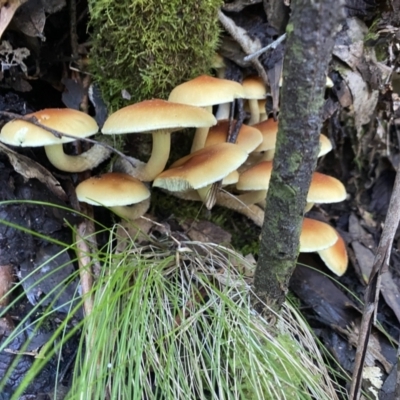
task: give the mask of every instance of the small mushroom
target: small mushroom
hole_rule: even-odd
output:
[[[110,151],[103,146],[96,144],[87,151],[79,155],[71,156],[64,153],[63,144],[77,140],[65,136],[58,138],[48,131],[29,122],[17,119],[9,122],[4,125],[0,133],[0,141],[8,145],[26,147],[37,147],[44,146],[46,154],[50,162],[57,168],[63,171],[70,172],[81,172],[95,167],[110,156]],[[27,115],[27,117],[35,117],[40,124],[64,134],[72,135],[82,139],[93,135],[98,132],[98,127],[96,121],[88,115],[82,112],[72,109],[46,109]]]
[[[241,84],[232,80],[220,79],[205,75],[203,75],[181,84],[174,88],[171,92],[168,100],[173,102],[186,104],[206,108],[211,114],[212,110],[212,106],[225,103],[230,103],[236,99],[244,97],[244,90]],[[193,152],[203,148],[208,132],[208,128],[201,128],[196,130],[191,150]]]
[[[249,126],[260,122],[260,114],[258,101],[264,99],[267,94],[265,85],[263,81],[260,77],[256,76],[252,76],[243,80],[243,85],[245,92],[244,99],[247,99],[250,112],[250,118],[248,122]]]
[[[323,250],[327,249],[332,246],[336,243],[338,239],[338,235],[335,229],[326,223],[316,220],[308,218],[304,218],[300,238],[300,252],[319,252]]]
[[[240,129],[236,142],[240,146],[248,153],[252,152],[262,141],[262,136],[261,132],[257,129],[253,127],[243,124]],[[204,147],[208,147],[216,144],[226,142],[229,128],[230,122],[229,120],[220,120],[216,125],[210,128],[207,137]]]
[[[247,159],[247,154],[241,147],[236,144],[230,143],[220,143],[197,151],[180,159],[171,165],[169,169],[164,171],[156,177],[153,183],[153,187],[160,187],[172,192],[185,192],[195,189],[204,203],[207,203],[207,197],[212,184],[223,179],[229,174],[240,166]]]
[[[340,202],[345,200],[347,195],[346,190],[344,186],[339,180],[335,178],[318,172],[313,172],[312,180],[307,197],[307,203],[306,212],[310,210],[314,203],[323,204]]]
[[[130,220],[134,220],[145,214],[149,207],[150,203],[150,191],[141,181],[127,174],[114,172],[92,177],[82,182],[76,187],[76,193],[78,200],[92,205],[109,207],[112,211],[121,217]]]
[[[348,264],[348,255],[345,243],[342,237],[338,233],[338,239],[334,245],[322,250],[319,250],[318,253],[321,258],[324,262],[327,267],[338,276],[342,276],[346,272]]]

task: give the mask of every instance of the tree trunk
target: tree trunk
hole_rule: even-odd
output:
[[[319,136],[322,123],[321,113],[324,97],[327,70],[336,34],[344,17],[342,1],[316,0],[293,0],[292,5],[292,15],[286,30],[287,38],[283,74],[283,82],[277,142],[272,174],[268,194],[260,245],[260,254],[255,274],[254,283],[256,295],[268,304],[278,310],[285,299],[289,280],[295,267],[299,249],[299,240],[304,211],[312,174],[315,169],[319,147]]]

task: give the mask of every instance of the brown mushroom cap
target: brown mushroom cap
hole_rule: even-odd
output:
[[[72,109],[58,109],[45,109],[26,115],[26,117],[35,117],[39,123],[51,129],[53,129],[62,133],[84,138],[93,135],[98,132],[98,126],[95,120],[91,117],[83,112]],[[22,120],[13,120],[4,125],[0,134],[0,141],[9,145],[25,147],[37,147],[71,142],[76,139],[65,137],[57,138],[51,133],[29,122]]]
[[[175,87],[171,92],[168,100],[173,102],[193,105],[201,107],[206,107],[223,103],[228,103],[237,98],[242,98],[244,95],[244,90],[241,84],[237,82],[229,80],[216,78],[206,75],[202,75]]]
[[[171,168],[159,174],[153,182],[153,186],[164,188],[170,191],[186,191],[192,189],[199,189],[223,179],[227,175],[238,168],[247,159],[247,153],[236,144],[228,143],[220,143],[197,151],[183,158],[172,164]]]
[[[107,134],[140,133],[152,133],[159,130],[172,132],[173,131],[191,127],[209,127],[215,125],[217,121],[212,114],[201,108],[185,104],[175,103],[159,99],[152,99],[124,107],[109,116],[102,129],[102,133]]]
[[[329,203],[338,202],[342,201],[346,199],[346,190],[343,184],[337,179],[333,177],[317,172],[314,172],[312,178],[312,180],[308,194],[307,199],[308,202],[317,203]]]
[[[320,221],[315,220],[308,218],[304,218],[300,238],[300,252],[314,252],[323,250],[328,248],[334,245],[338,240],[338,235],[335,229],[329,225]]]
[[[342,276],[346,272],[348,264],[348,256],[345,243],[342,237],[338,233],[338,240],[334,245],[322,250],[318,251],[318,253],[328,268],[338,276]]]
[[[239,132],[236,143],[244,149],[248,154],[252,151],[260,144],[262,140],[262,136],[259,130],[253,127],[243,124]],[[226,142],[230,121],[228,120],[221,120],[209,130],[204,148],[216,144]]]
[[[93,205],[102,205],[107,207],[122,206],[128,205],[140,202],[149,198],[150,196],[150,191],[141,181],[127,174],[121,173],[108,173],[101,175],[92,177],[80,183],[76,188],[76,192],[78,200]]]

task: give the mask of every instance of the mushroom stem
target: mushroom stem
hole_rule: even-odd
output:
[[[148,161],[146,163],[131,157],[132,164],[126,160],[118,159],[114,165],[114,170],[118,172],[123,172],[144,182],[149,182],[154,180],[156,176],[160,174],[164,169],[169,157],[171,143],[170,130],[161,131],[153,132],[153,139],[152,152]]]
[[[191,149],[191,153],[192,153],[203,148],[205,144],[209,130],[209,129],[210,128],[207,127],[203,128],[197,128],[194,136]],[[208,106],[203,108],[209,112],[212,113],[212,106]]]
[[[167,130],[152,132],[153,139],[152,150],[151,156],[140,172],[141,176],[137,178],[146,182],[153,181],[155,177],[161,173],[164,169],[167,163],[169,156],[170,152],[171,140],[171,131]],[[138,168],[139,170],[142,168]]]
[[[143,201],[133,205],[127,206],[116,206],[110,207],[110,211],[111,210],[120,217],[127,220],[132,221],[139,218],[145,214],[149,208],[150,204],[150,198],[143,200]]]
[[[218,109],[216,113],[216,119],[218,120],[222,120],[229,119],[230,115],[230,107],[231,103],[223,103],[218,106]]]
[[[248,99],[248,103],[250,111],[251,116],[248,122],[249,125],[252,125],[260,122],[260,115],[259,111],[258,100],[256,99]]]
[[[198,189],[197,188],[197,192],[199,196],[201,201],[204,203],[206,203],[207,198],[211,189],[212,184],[210,184]]]
[[[256,191],[251,191],[238,195],[234,196],[245,205],[251,205],[253,204],[265,202],[267,193],[267,190],[254,190]]]
[[[264,161],[272,161],[274,157],[275,151],[275,149],[270,149],[272,150],[266,150],[262,155],[259,162]]]
[[[217,199],[216,204],[233,210],[240,213],[253,221],[257,226],[262,227],[264,220],[264,211],[256,205],[245,205],[235,196],[229,193],[220,191],[217,195]]]
[[[77,173],[78,172],[82,172],[86,170],[94,168],[109,157],[112,151],[103,146],[96,144],[85,152],[79,155],[73,156],[65,154],[63,148],[63,144],[56,144],[45,146],[45,151],[50,163],[58,169],[62,171]]]

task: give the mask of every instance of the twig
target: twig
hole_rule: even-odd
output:
[[[127,161],[135,168],[137,167],[134,162],[135,161],[131,157],[127,156],[118,150],[111,146],[107,144],[93,139],[87,138],[78,137],[74,135],[66,134],[50,128],[38,122],[37,118],[33,116],[22,116],[18,114],[13,113],[4,111],[0,111],[0,116],[4,116],[11,119],[17,119],[22,120],[28,122],[45,130],[53,134],[56,138],[60,138],[64,137],[83,141],[104,147]]]
[[[71,42],[72,58],[75,60],[79,59],[78,46],[77,21],[76,16],[76,1],[74,0],[70,0],[69,3],[70,25],[70,38]]]
[[[255,52],[254,53],[247,56],[242,59],[246,62],[251,61],[255,58],[256,58],[265,52],[270,49],[274,49],[282,42],[286,39],[286,33],[282,35],[277,39],[268,45]]]
[[[92,293],[93,279],[91,270],[90,266],[91,260],[89,255],[91,252],[88,245],[85,240],[88,235],[88,223],[92,223],[88,220],[79,224],[77,229],[76,242],[76,250],[79,267],[81,286],[81,293],[84,303],[83,302],[84,307],[85,315],[86,316],[90,315],[93,309],[93,298]]]
[[[349,400],[358,400],[360,397],[360,392],[362,381],[363,368],[372,326],[376,319],[377,306],[379,298],[381,274],[388,267],[393,241],[400,219],[400,173],[397,171],[395,182],[380,242],[376,253],[373,267],[370,275],[368,284],[365,295],[365,303],[363,315],[361,323],[357,349],[356,353],[351,386]]]
[[[259,42],[254,41],[248,36],[246,31],[242,28],[236,25],[234,21],[230,18],[225,15],[220,9],[218,15],[219,20],[224,27],[227,31],[237,42],[241,47],[244,52],[248,55],[250,55],[259,50]],[[265,70],[258,59],[256,58],[251,60],[251,62],[258,73],[263,80],[267,87],[269,83],[268,77]]]

